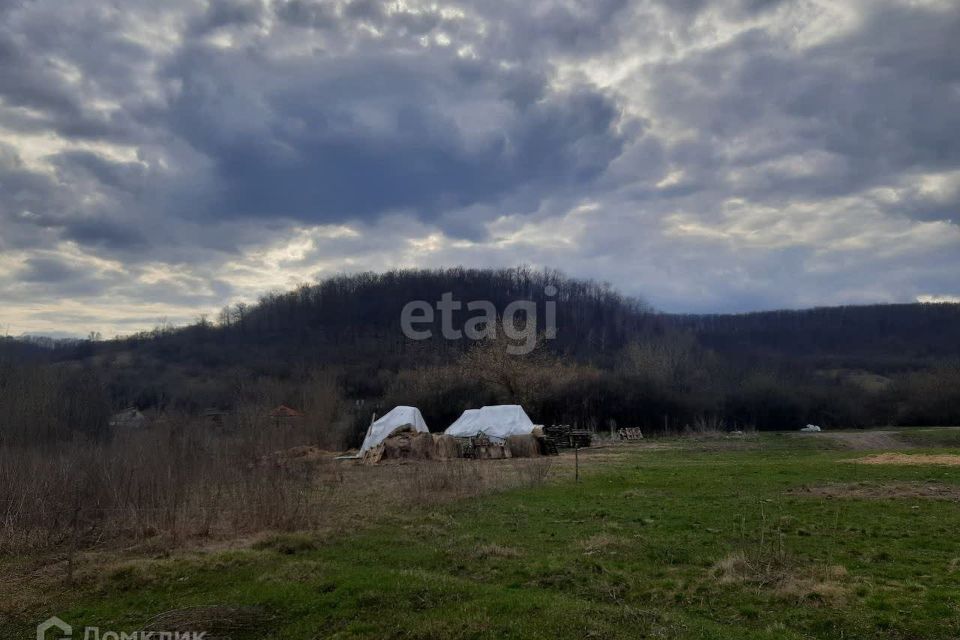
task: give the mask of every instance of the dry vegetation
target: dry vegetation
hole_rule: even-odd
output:
[[[861,464],[878,465],[935,465],[960,466],[960,455],[948,454],[912,454],[890,453],[883,453],[845,461]]]
[[[25,447],[0,449],[0,554],[60,549],[80,549],[149,540],[157,544],[174,546],[205,539],[223,539],[261,532],[341,527],[356,520],[371,521],[373,515],[415,504],[430,504],[507,488],[543,483],[549,470],[549,459],[473,462],[465,460],[434,461],[374,468],[340,461],[314,447],[303,446],[311,437],[296,425],[250,424],[249,428],[228,432],[199,427],[188,422],[167,423],[139,431],[123,433],[106,442],[67,442],[55,448]],[[277,451],[305,452],[312,455],[277,455]]]
[[[391,468],[362,468],[351,462],[336,462],[332,450],[341,450],[354,436],[353,417],[331,372],[313,371],[302,384],[284,385],[270,379],[253,379],[231,374],[232,408],[215,422],[197,413],[149,412],[145,426],[108,426],[111,411],[103,381],[94,370],[63,367],[0,367],[0,554],[11,555],[114,547],[129,543],[171,547],[207,540],[225,540],[264,532],[335,528],[376,520],[373,515],[419,503],[430,504],[498,489],[541,483],[549,468],[549,461],[517,460],[502,464],[475,464],[461,460],[423,462]],[[306,417],[286,421],[269,418],[269,407],[288,401],[305,411]]]
[[[789,602],[841,606],[849,595],[846,568],[839,566],[803,565],[789,559],[780,553],[739,551],[728,555],[711,568],[711,576],[723,584],[741,584],[754,586],[759,590],[769,591],[778,598]]]

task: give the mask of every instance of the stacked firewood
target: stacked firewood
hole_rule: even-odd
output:
[[[592,442],[592,433],[587,430],[575,429],[568,425],[553,425],[543,427],[544,436],[554,442],[557,448],[583,448],[591,446]]]

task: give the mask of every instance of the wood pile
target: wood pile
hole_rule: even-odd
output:
[[[568,448],[583,448],[590,447],[592,443],[592,433],[587,430],[574,429],[569,425],[554,425],[543,427],[544,438],[552,442],[557,449]]]

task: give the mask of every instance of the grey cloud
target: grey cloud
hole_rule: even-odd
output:
[[[7,305],[29,300],[46,299],[52,301],[62,299],[97,298],[106,294],[111,286],[120,281],[117,273],[103,273],[93,269],[88,265],[73,263],[54,256],[41,255],[27,259],[22,267],[14,273],[15,283],[0,288],[0,293]]]
[[[263,3],[258,0],[215,0],[209,3],[206,12],[194,22],[193,29],[194,33],[204,33],[224,26],[246,25],[259,22],[264,14],[265,8]]]
[[[960,167],[960,140],[946,133],[960,128],[960,64],[960,16],[956,12],[924,11],[878,3],[870,6],[859,29],[807,50],[784,47],[782,41],[763,29],[748,31],[727,44],[678,61],[653,65],[643,71],[649,76],[657,114],[697,129],[702,144],[697,157],[682,154],[678,164],[705,169],[724,180],[730,193],[755,199],[820,198],[852,193],[896,181],[906,172],[935,172]],[[734,183],[734,171],[741,171],[745,177]]]
[[[73,278],[76,274],[75,270],[61,260],[50,258],[44,258],[36,257],[27,260],[23,269],[17,274],[20,279],[26,282],[37,283],[58,283]]]
[[[113,162],[93,152],[76,150],[64,152],[55,155],[50,158],[53,165],[59,169],[62,179],[71,180],[80,177],[88,177],[93,179],[103,186],[119,189],[125,192],[134,193],[143,187],[143,183],[146,176],[146,169],[143,164],[134,162]]]
[[[75,241],[83,245],[118,250],[127,252],[148,246],[147,239],[141,230],[133,226],[105,219],[82,219],[65,224],[65,238]]]
[[[847,29],[811,46],[794,39],[815,4],[787,0],[488,2],[237,0],[62,4],[40,0],[28,3],[0,2],[0,128],[16,135],[0,146],[0,250],[28,254],[19,287],[0,289],[3,301],[68,297],[135,304],[148,298],[174,305],[214,305],[250,291],[223,274],[242,262],[245,277],[256,278],[255,252],[320,224],[349,224],[359,235],[318,240],[290,268],[327,273],[356,264],[471,262],[475,267],[533,262],[608,281],[670,309],[727,310],[830,302],[908,299],[922,293],[949,293],[959,254],[949,235],[960,217],[960,82],[960,11],[876,0],[844,4],[855,17]],[[724,236],[731,201],[736,211],[809,211],[830,206],[836,233],[901,220],[874,240],[883,251],[840,251],[824,256],[800,232],[774,246],[739,245]],[[126,265],[129,274],[70,274],[72,263],[50,257],[64,245]],[[185,279],[143,286],[136,279],[146,264],[175,266]],[[421,257],[403,244],[430,235],[464,241]],[[590,211],[572,216],[565,242],[547,236],[584,202]],[[28,148],[37,134],[59,141],[45,158]],[[665,231],[678,214],[697,231],[681,237]],[[539,230],[501,242],[496,226]],[[920,183],[928,173],[947,175],[933,191]],[[921,227],[946,220],[937,239]],[[788,229],[802,225],[770,216]]]
[[[308,0],[279,0],[273,4],[276,16],[288,25],[314,28],[332,26],[337,18],[334,6],[330,3],[321,3]]]
[[[132,114],[125,110],[106,112],[91,108],[91,99],[129,97],[141,66],[149,63],[149,56],[144,48],[123,37],[110,13],[103,11],[84,11],[75,5],[48,6],[44,3],[23,3],[21,12],[13,11],[0,24],[0,97],[5,105],[30,109],[30,114],[4,114],[3,120],[25,130],[48,129],[72,139],[122,139],[134,136],[136,127]]]
[[[313,61],[278,66],[243,55],[253,67],[246,78],[226,77],[221,71],[237,62],[207,50],[188,51],[169,72],[184,79],[184,89],[169,115],[171,127],[215,163],[217,187],[224,196],[214,215],[278,215],[307,220],[343,220],[410,208],[431,219],[444,209],[494,201],[534,182],[546,189],[578,188],[598,176],[620,152],[624,142],[615,129],[621,111],[612,98],[586,86],[563,92],[547,91],[537,76],[502,73],[492,65],[450,60],[395,60],[388,56],[360,56],[352,60]],[[473,116],[488,120],[485,134],[469,140]],[[485,113],[472,101],[489,106]]]

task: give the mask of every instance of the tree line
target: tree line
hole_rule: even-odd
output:
[[[80,341],[55,347],[3,339],[0,348],[0,430],[20,433],[33,412],[36,431],[54,439],[73,432],[99,433],[110,411],[133,405],[146,411],[198,414],[211,407],[229,411],[259,403],[307,405],[318,380],[323,381],[325,416],[348,445],[361,434],[371,415],[397,404],[418,405],[435,429],[444,427],[465,408],[498,402],[519,402],[540,423],[567,423],[600,430],[635,425],[650,431],[715,428],[795,429],[809,422],[831,428],[895,424],[960,424],[960,304],[886,305],[702,316],[658,313],[642,300],[624,296],[605,283],[569,278],[557,271],[521,268],[492,270],[463,269],[406,270],[338,276],[291,291],[266,294],[257,304],[228,306],[213,322],[204,317],[188,327],[163,326],[125,339]],[[435,304],[445,292],[460,302],[485,300],[501,313],[514,300],[528,300],[538,312],[533,317],[499,318],[496,339],[444,339],[439,314],[430,340],[410,340],[400,329],[401,310],[413,299]],[[531,354],[504,357],[502,323],[517,320],[540,337]],[[556,338],[547,340],[546,304],[555,303]],[[464,305],[445,320],[462,327],[470,315]]]

